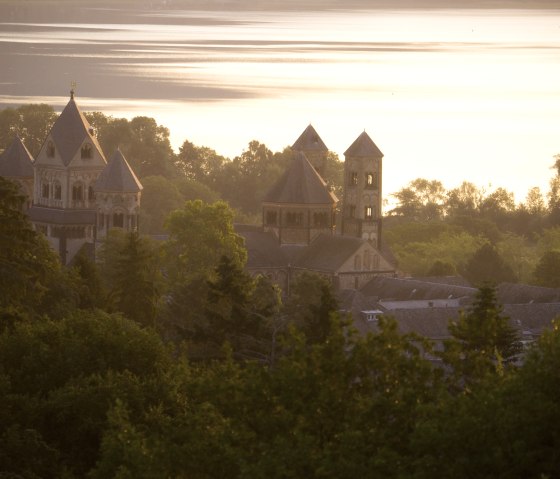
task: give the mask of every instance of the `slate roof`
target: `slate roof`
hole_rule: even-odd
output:
[[[371,139],[368,134],[364,130],[346,151],[344,154],[347,157],[370,157],[370,156],[382,158],[384,156],[383,154]]]
[[[301,254],[297,259],[294,266],[307,269],[322,271],[335,272],[364,244],[364,240],[359,238],[331,235],[323,233],[317,236],[317,238],[311,242],[309,246],[303,250]]]
[[[311,124],[304,130],[304,131],[292,146],[293,151],[328,151],[327,147]]]
[[[15,178],[33,178],[34,174],[33,165],[33,158],[19,137],[15,137],[10,145],[0,156],[0,176]]]
[[[143,187],[131,168],[121,151],[117,149],[111,158],[108,164],[101,173],[95,184],[95,191],[110,192],[129,192],[133,193],[141,191]]]
[[[53,140],[64,165],[68,166],[77,151],[82,145],[84,140],[88,139],[96,146],[104,160],[103,152],[96,138],[90,131],[92,131],[89,123],[78,107],[74,99],[72,97],[52,127],[50,134]]]
[[[384,313],[396,319],[400,333],[416,333],[433,340],[442,340],[451,337],[448,328],[449,322],[457,319],[464,308],[451,307],[447,308],[424,308],[396,310]],[[560,303],[549,303],[545,304],[512,304],[504,305],[502,314],[510,319],[510,325],[518,331],[520,338],[539,336],[545,330],[551,328],[552,320],[560,315]],[[377,331],[376,323],[368,321],[354,314],[354,322],[356,329],[362,333],[373,332]]]
[[[247,268],[260,268],[283,267],[287,265],[287,261],[279,244],[277,239],[273,233],[264,232],[260,229],[250,229],[236,225],[235,229],[237,234],[243,237],[245,241],[245,246],[248,253]]]
[[[88,225],[95,224],[96,218],[96,214],[95,210],[67,210],[37,206],[32,206],[28,211],[31,221],[45,223],[65,225]]]
[[[412,279],[393,278],[385,276],[380,276],[374,278],[361,289],[362,293],[368,296],[376,296],[382,299],[403,300],[421,300],[456,298],[473,298],[476,293],[477,289],[471,287],[434,283]]]
[[[560,289],[556,288],[549,288],[523,284],[505,283],[501,283],[497,289],[497,298],[500,303],[505,304],[539,303],[553,303],[560,302]]]
[[[264,199],[264,203],[295,204],[323,204],[330,205],[335,204],[338,200],[334,194],[330,192],[325,182],[309,162],[303,153],[297,152],[289,168],[269,191]]]

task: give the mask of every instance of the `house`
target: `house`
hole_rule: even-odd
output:
[[[33,193],[34,176],[33,161],[33,157],[27,149],[20,138],[16,136],[9,147],[0,154],[0,176],[4,177],[15,182],[19,185],[21,194],[27,198],[24,204],[24,210],[27,211],[31,205],[31,200]]]

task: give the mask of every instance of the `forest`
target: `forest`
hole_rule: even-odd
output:
[[[210,149],[185,142],[177,155],[170,148],[167,130],[150,118],[114,119],[97,113],[88,115],[106,152],[119,146],[143,182],[148,206],[150,178],[154,202],[163,202],[146,214],[144,233],[164,232],[168,239],[158,242],[145,235],[114,230],[102,246],[97,262],[81,254],[69,268],[63,267],[43,236],[35,232],[21,208],[23,200],[16,185],[0,177],[0,476],[8,478],[120,478],[191,477],[195,478],[410,477],[552,478],[559,475],[560,399],[560,324],[556,324],[524,353],[489,284],[481,284],[474,303],[449,322],[451,337],[439,351],[422,336],[401,334],[390,316],[381,317],[376,334],[357,336],[348,317],[341,315],[330,284],[316,275],[301,274],[287,299],[264,277],[251,278],[244,270],[247,253],[233,227],[234,221],[254,219],[265,184],[279,175],[290,156],[289,149],[275,154],[256,141],[234,160],[223,159]],[[554,176],[547,202],[535,192],[523,205],[508,206],[506,190],[493,196],[468,185],[448,192],[436,181],[416,180],[399,192],[398,205],[386,220],[385,235],[401,264],[416,265],[415,274],[488,273],[472,265],[475,257],[493,257],[514,280],[521,280],[521,272],[536,279],[555,270],[537,272],[547,253],[558,251]],[[35,106],[0,111],[0,149],[17,132],[35,155],[55,115],[49,107]],[[331,154],[329,183],[341,187],[341,163]],[[535,252],[525,271],[512,265],[523,248]],[[459,256],[469,244],[471,255]]]

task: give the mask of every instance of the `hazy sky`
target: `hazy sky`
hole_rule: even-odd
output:
[[[391,193],[417,177],[440,180],[450,188],[467,179],[490,190],[500,185],[514,191],[519,202],[532,185],[546,190],[554,153],[560,153],[560,10],[543,8],[559,2],[477,2],[478,9],[457,8],[460,2],[429,2],[430,8],[417,8],[418,2],[375,2],[367,2],[307,1],[299,12],[293,11],[302,2],[194,2],[129,2],[125,4],[71,1],[48,3],[0,4],[0,107],[43,101],[61,109],[67,101],[71,81],[77,81],[77,99],[83,110],[100,110],[115,116],[149,115],[169,128],[175,149],[186,139],[232,157],[240,153],[253,138],[262,141],[275,151],[293,143],[309,122],[313,124],[329,148],[340,155],[365,128],[384,154],[384,193]]]

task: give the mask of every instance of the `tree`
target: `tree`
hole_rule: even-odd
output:
[[[41,234],[34,231],[26,215],[22,214],[21,207],[24,199],[15,183],[0,177],[0,310],[7,321],[20,313],[37,314],[41,312],[41,305],[51,285],[60,279],[61,271],[58,257]]]
[[[501,306],[497,303],[495,289],[490,286],[483,286],[478,289],[473,305],[459,315],[458,320],[449,322],[449,330],[453,338],[444,342],[445,350],[441,355],[444,361],[453,368],[454,381],[467,387],[485,379],[490,374],[494,374],[503,367],[512,363],[521,351],[521,345],[516,331],[509,323],[509,318],[503,315]]]
[[[390,212],[393,214],[420,220],[428,221],[442,218],[443,212],[443,208],[445,197],[445,190],[441,182],[436,180],[427,180],[422,178],[418,178],[408,183],[410,184],[406,187],[393,194],[399,204]]]
[[[131,232],[126,235],[125,244],[118,254],[116,266],[112,280],[115,305],[117,310],[121,312],[128,318],[146,326],[155,326],[156,308],[160,293],[158,285],[159,279],[159,265],[156,250],[145,238],[141,238],[136,232]]]
[[[41,147],[54,123],[57,117],[57,115],[51,106],[44,104],[30,104],[23,105],[15,109],[9,108],[0,111],[0,150],[7,148],[16,135],[20,137],[33,156],[37,156]]]
[[[534,272],[535,284],[546,287],[556,288],[560,288],[560,251],[556,250],[552,250],[544,253],[536,266]]]
[[[79,296],[78,303],[78,307],[83,309],[104,308],[107,306],[107,295],[97,266],[93,260],[89,258],[82,248],[73,258],[71,270],[75,273],[72,279],[76,290]]]
[[[174,182],[162,176],[149,176],[142,179],[143,190],[142,191],[142,200],[139,226],[143,234],[164,234],[164,221],[171,211],[180,208],[183,202],[182,196]]]
[[[167,259],[167,266],[170,277],[173,281],[186,279],[199,274],[206,274],[216,268],[222,256],[228,257],[236,264],[243,267],[246,260],[247,253],[243,245],[243,239],[233,231],[233,213],[226,203],[219,201],[212,204],[206,204],[199,200],[185,202],[182,209],[174,211],[168,217],[165,224],[166,228],[169,233],[169,239],[165,246],[165,252]]]
[[[290,296],[285,306],[285,312],[292,322],[305,336],[307,343],[312,344],[324,342],[331,332],[331,325],[332,315],[338,312],[338,303],[334,295],[331,283],[326,279],[316,274],[305,272],[297,276],[290,289]]]
[[[484,197],[484,191],[480,189],[472,183],[465,181],[459,187],[452,189],[447,192],[446,209],[448,216],[464,216],[462,215],[472,216],[478,214]]]
[[[467,263],[464,269],[463,274],[472,284],[477,285],[484,283],[516,282],[516,275],[512,269],[502,258],[495,247],[488,243],[484,243],[473,255]]]
[[[226,160],[223,156],[219,155],[212,149],[205,147],[198,147],[186,139],[180,148],[177,156],[176,163],[178,167],[188,179],[195,180],[213,188],[223,166]]]

